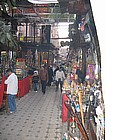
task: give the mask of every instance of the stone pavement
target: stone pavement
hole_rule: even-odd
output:
[[[60,91],[56,92],[55,91],[55,87],[47,87],[47,90],[45,95],[44,96],[40,90],[36,93],[32,91],[31,91],[23,97],[19,99],[16,99],[17,106],[17,110],[15,113],[11,114],[7,114],[5,111],[1,110],[0,113],[0,140],[61,140],[62,138],[62,122],[60,118],[59,100]]]

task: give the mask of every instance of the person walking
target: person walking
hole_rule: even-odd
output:
[[[32,80],[34,91],[37,92],[37,89],[39,80],[39,76],[37,72],[38,71],[34,71],[34,73],[32,77]]]
[[[16,74],[11,71],[13,70],[9,68],[6,72],[8,76],[9,77],[5,80],[5,84],[7,84],[7,88],[8,102],[8,106],[10,113],[14,113],[16,110],[16,105],[15,96],[17,95],[18,89],[18,79],[16,75],[14,75]]]
[[[46,86],[48,81],[48,71],[47,70],[43,65],[40,70],[39,75],[41,82],[42,89],[42,93],[45,94],[46,90]]]
[[[48,81],[48,85],[50,88],[52,81],[53,83],[53,70],[51,65],[50,64],[48,71],[48,79],[49,77]]]
[[[59,70],[56,71],[56,77],[55,75],[56,85],[56,91],[57,93],[58,89],[60,83],[60,89],[62,93],[63,82],[65,78],[64,72],[62,71],[62,67],[60,67]]]

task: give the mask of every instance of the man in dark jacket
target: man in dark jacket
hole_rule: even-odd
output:
[[[48,79],[49,77],[48,82],[48,86],[51,86],[51,84],[53,81],[53,70],[51,65],[48,70]]]
[[[42,93],[45,94],[46,90],[46,85],[48,81],[48,73],[47,69],[43,66],[42,66],[39,73],[40,78],[42,87]]]

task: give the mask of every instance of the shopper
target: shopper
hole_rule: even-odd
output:
[[[8,77],[5,81],[5,84],[7,84],[7,88],[8,102],[8,106],[10,113],[14,113],[16,110],[16,104],[15,97],[18,91],[18,79],[16,75],[14,75],[16,74],[11,71],[13,70],[9,68],[6,72]]]
[[[56,86],[56,80],[55,76],[56,78],[56,73],[59,69],[59,66],[55,67],[57,68],[54,68],[53,74],[54,72],[54,82],[53,82]]]
[[[61,93],[62,91],[63,82],[65,78],[64,72],[63,72],[61,67],[60,66],[59,70],[56,71],[56,77],[55,75],[56,85],[56,93],[58,90],[59,84],[60,86]]]
[[[34,73],[32,77],[32,80],[34,91],[37,92],[37,89],[39,80],[39,76],[37,71],[34,71]]]
[[[45,94],[46,90],[46,86],[48,81],[48,73],[47,69],[43,66],[42,66],[39,73],[40,78],[41,82],[42,89],[42,93]]]
[[[51,65],[50,64],[48,71],[48,79],[49,77],[48,81],[48,85],[50,88],[52,81],[53,83],[53,70]]]

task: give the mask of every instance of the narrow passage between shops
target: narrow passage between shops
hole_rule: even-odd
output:
[[[15,113],[11,114],[7,114],[5,110],[3,109],[0,110],[0,140],[61,140],[62,130],[62,122],[60,116],[59,100],[60,98],[60,91],[56,92],[55,93],[55,88],[56,87],[52,86],[47,88],[46,92],[47,93],[43,94],[40,89],[37,93],[33,91],[31,91],[23,97],[22,96],[19,100],[17,97],[16,101],[17,105],[17,110]]]

